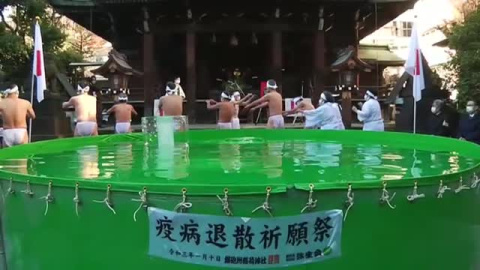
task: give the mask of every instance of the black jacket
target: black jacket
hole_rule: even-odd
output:
[[[468,141],[480,144],[480,114],[476,113],[472,118],[468,115],[462,115],[459,126],[459,134],[458,136],[467,140]]]

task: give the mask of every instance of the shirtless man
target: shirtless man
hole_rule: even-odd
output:
[[[219,119],[217,124],[217,128],[220,129],[232,129],[232,119],[234,115],[235,111],[235,107],[233,103],[232,104],[231,99],[226,93],[222,93],[221,96],[221,102],[217,102],[213,100],[208,100],[206,101],[207,105],[207,109],[211,110],[215,110],[218,109],[219,111]]]
[[[282,98],[281,94],[276,91],[278,87],[275,81],[271,79],[267,81],[266,94],[259,99],[254,101],[245,107],[245,109],[254,110],[258,108],[267,107],[268,105],[269,111],[269,117],[267,125],[267,128],[272,129],[284,129],[284,119],[282,113],[283,109],[282,102]]]
[[[315,108],[311,102],[311,100],[306,100],[302,98],[304,97],[298,97],[293,99],[295,106],[292,110],[283,112],[284,116],[310,110],[314,110]],[[306,115],[305,116],[305,129],[310,129],[315,128],[315,121],[312,121],[311,117]]]
[[[98,135],[98,129],[96,119],[97,114],[96,107],[96,98],[88,94],[89,90],[89,85],[78,85],[78,91],[79,95],[72,97],[69,101],[62,104],[63,109],[74,107],[77,119],[77,123],[75,129],[74,136],[94,136]]]
[[[159,101],[159,109],[161,113],[162,116],[180,116],[182,115],[183,107],[183,98],[179,95],[177,87],[173,82],[168,82],[166,88],[166,95],[161,97]]]
[[[108,114],[114,113],[116,121],[115,130],[116,134],[131,133],[132,131],[131,126],[131,122],[132,114],[136,116],[138,114],[135,110],[133,106],[127,103],[128,101],[128,97],[125,93],[121,93],[118,98],[119,103],[110,108],[106,113]]]
[[[233,93],[231,101],[234,103],[235,111],[234,110],[234,115],[232,119],[232,129],[240,129],[240,121],[238,117],[239,113],[239,107],[248,105],[254,97],[252,93],[247,94],[244,98],[241,98],[241,93],[237,91]]]
[[[10,147],[16,145],[28,143],[29,139],[28,137],[26,120],[27,118],[35,119],[35,113],[30,102],[19,98],[19,91],[17,85],[12,85],[4,93],[8,96],[0,101],[0,112],[2,116],[4,129],[3,134],[3,143],[5,147]]]

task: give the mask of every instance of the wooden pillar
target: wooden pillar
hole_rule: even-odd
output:
[[[272,56],[271,62],[272,66],[271,69],[271,73],[272,79],[276,80],[278,87],[278,92],[282,93],[282,71],[283,65],[282,42],[282,32],[280,31],[275,31],[273,32],[272,33]]]
[[[186,88],[187,110],[186,110],[190,123],[195,123],[196,119],[195,118],[195,108],[197,80],[196,67],[196,34],[193,32],[187,32],[186,37],[186,79],[187,81]]]
[[[143,77],[144,95],[144,116],[153,116],[153,106],[155,95],[155,74],[154,51],[154,37],[152,33],[144,33],[143,38],[143,67],[144,73]]]
[[[323,30],[319,30],[314,33],[313,42],[313,69],[314,83],[314,87],[312,95],[312,101],[315,106],[317,106],[321,93],[324,91],[325,83],[326,64],[325,63],[325,35]]]
[[[352,106],[351,91],[345,90],[343,91],[342,92],[342,116],[345,127],[345,128],[349,128],[351,127],[352,119]]]

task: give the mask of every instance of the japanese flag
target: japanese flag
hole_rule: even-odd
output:
[[[416,22],[413,27],[410,41],[408,58],[405,65],[406,72],[408,72],[413,78],[413,96],[416,101],[420,101],[422,97],[422,90],[424,90],[425,86],[422,56],[418,36],[417,27]]]
[[[33,66],[33,74],[36,84],[36,91],[37,101],[40,102],[44,99],[44,90],[46,90],[46,81],[44,63],[44,59],[42,41],[40,26],[37,20],[35,24],[35,34],[34,39],[35,45],[34,44]]]

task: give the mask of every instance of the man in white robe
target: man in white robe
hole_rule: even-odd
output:
[[[363,128],[364,131],[384,131],[384,122],[382,116],[381,108],[379,102],[377,101],[377,97],[376,93],[372,90],[367,90],[365,97],[364,97],[366,101],[363,105],[361,110],[354,106],[353,105],[352,110],[357,114],[358,120],[364,123]]]
[[[314,110],[310,110],[302,111],[307,119],[312,122],[315,122],[317,127],[323,130],[343,130],[345,129],[339,108],[336,104],[332,95],[330,92],[324,91],[321,95],[318,108]]]

